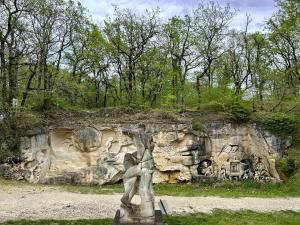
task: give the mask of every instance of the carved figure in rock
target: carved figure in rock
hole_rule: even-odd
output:
[[[96,151],[100,148],[101,144],[101,134],[99,131],[92,127],[88,127],[81,130],[78,130],[72,138],[73,145],[75,148],[76,149],[81,152],[91,152]]]
[[[201,162],[199,170],[200,174],[206,176],[210,176],[208,177],[214,176],[214,172],[212,164],[208,165],[210,164],[206,161],[202,161],[204,162]]]
[[[123,177],[124,188],[125,190],[124,194],[121,200],[120,217],[120,223],[132,223],[136,222],[136,218],[139,218],[140,223],[145,224],[155,224],[154,197],[152,183],[152,176],[153,172],[154,164],[152,153],[154,147],[151,135],[145,133],[145,124],[139,124],[137,130],[122,129],[122,132],[132,138],[137,150],[135,153],[131,154],[127,153],[124,158],[124,166],[126,171]],[[132,198],[138,191],[141,199],[141,204],[139,207],[131,203]]]
[[[226,169],[224,165],[222,165],[220,172],[220,179],[222,180],[226,180],[227,178]]]
[[[248,179],[254,178],[253,177],[253,173],[250,168],[246,168],[248,169],[245,169],[242,175],[242,179],[245,179],[243,180]]]
[[[263,163],[262,164],[262,159],[258,157],[256,161],[255,169],[254,174],[255,172],[254,178],[255,180],[260,181],[269,181],[270,179],[270,175],[268,171],[266,169]]]
[[[50,167],[51,162],[50,160],[49,151],[46,149],[42,149],[41,151],[37,151],[34,155],[35,156],[31,158],[29,162],[33,164],[33,166],[27,170],[27,174],[25,176],[26,180],[27,180],[32,183],[37,183],[43,178]],[[24,166],[26,167],[26,163]]]
[[[109,137],[105,144],[105,150],[108,154],[110,147],[111,149],[113,138],[114,137]]]

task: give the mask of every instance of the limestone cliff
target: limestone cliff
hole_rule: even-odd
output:
[[[154,182],[159,183],[165,182],[172,183],[183,182],[195,180],[202,181],[233,179],[254,179],[262,181],[276,180],[280,179],[275,167],[275,157],[281,155],[288,143],[264,131],[255,124],[239,124],[231,122],[216,121],[209,124],[202,124],[207,132],[197,132],[192,129],[191,122],[187,121],[162,123],[146,123],[146,131],[152,133],[155,146],[153,154],[155,163]],[[115,183],[121,180],[124,172],[123,161],[125,154],[136,150],[132,139],[121,132],[122,128],[133,128],[136,124],[95,124],[91,126],[71,126],[57,125],[49,127],[48,132],[38,133],[29,132],[21,140],[22,163],[14,166],[23,172],[18,175],[19,180],[23,178],[32,183],[67,183],[96,184]]]

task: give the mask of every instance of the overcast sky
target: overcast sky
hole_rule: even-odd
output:
[[[195,9],[200,1],[194,0],[79,0],[89,11],[92,16],[93,20],[97,23],[101,23],[107,16],[113,17],[113,5],[116,5],[120,8],[129,8],[135,10],[140,13],[148,9],[159,7],[161,12],[161,17],[164,19],[170,18],[172,16],[177,15],[181,16],[190,13],[194,9]],[[262,30],[264,22],[276,11],[275,3],[274,0],[219,0],[218,2],[223,5],[229,3],[231,7],[237,10],[237,14],[234,19],[232,23],[232,27],[243,28],[245,23],[246,14],[250,14],[252,19],[252,23],[249,30],[253,31]],[[202,2],[206,2],[209,0],[205,0]]]

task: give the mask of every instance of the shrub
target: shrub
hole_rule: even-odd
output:
[[[285,188],[286,188],[288,192],[293,193],[293,195],[297,195],[298,196],[300,192],[299,185],[300,187],[300,172],[298,172],[294,174],[289,180]]]
[[[192,129],[196,131],[204,131],[205,129],[205,128],[201,122],[201,120],[199,119],[193,119],[192,122]]]
[[[251,109],[248,104],[242,101],[235,100],[235,101],[227,103],[226,107],[228,112],[232,115],[233,119],[234,119],[238,122],[245,122],[249,120],[250,118],[251,113]]]
[[[16,130],[14,126],[11,126],[11,123],[6,120],[8,119],[4,119],[4,120],[0,122],[0,162],[5,160],[9,157],[13,157],[17,156],[17,148],[18,150],[17,141],[15,140],[16,134]]]
[[[251,112],[251,108],[250,103],[241,99],[241,96],[228,96],[226,97],[225,97],[222,103],[223,109],[224,112],[229,113],[232,118],[233,119],[238,122],[245,122],[249,120],[252,110]]]
[[[22,132],[24,131],[33,125],[41,121],[38,118],[32,114],[20,112],[13,115],[8,116],[4,119],[0,121],[0,162],[4,161],[8,158],[18,158],[19,156],[19,141],[21,135],[22,137]]]
[[[280,171],[286,175],[288,177],[289,177],[294,174],[295,170],[297,169],[296,166],[295,160],[291,158],[281,158],[283,159],[279,159],[278,163]]]
[[[262,118],[260,122],[261,122],[265,129],[274,134],[283,137],[294,135],[298,128],[299,124],[299,120],[296,116],[282,113],[275,113],[273,114],[265,116],[267,117]]]
[[[202,103],[198,106],[197,110],[204,111],[222,112],[223,112],[224,108],[223,109],[223,105],[218,102],[214,101],[213,101],[206,103]]]

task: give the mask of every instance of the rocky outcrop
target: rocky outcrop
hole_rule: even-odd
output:
[[[222,180],[227,179],[254,179],[258,181],[280,180],[280,179],[275,167],[275,158],[282,155],[285,148],[289,146],[289,141],[280,139],[270,134],[257,125],[255,124],[240,124],[232,123],[218,122],[207,125],[208,137],[209,140],[205,142],[205,158],[200,162],[197,170],[199,175],[195,177],[199,179],[217,178]]]
[[[152,133],[155,146],[153,153],[155,168],[153,182],[158,183],[164,182],[169,183],[185,182],[194,180],[205,181],[232,179],[255,179],[261,181],[280,180],[275,167],[275,157],[281,155],[287,143],[274,136],[270,135],[255,124],[239,124],[228,122],[214,122],[205,126],[206,133],[193,131],[190,121],[177,123],[156,123],[146,124],[146,131]],[[60,126],[50,127],[48,131],[40,134],[30,132],[21,139],[22,162],[18,166],[18,171],[23,171],[23,178],[32,183],[67,183],[96,184],[115,183],[121,180],[124,172],[123,162],[125,154],[137,151],[131,137],[125,135],[121,132],[122,128],[133,128],[135,124],[127,125],[108,124],[110,125],[97,125],[81,127],[70,126],[66,127]]]

